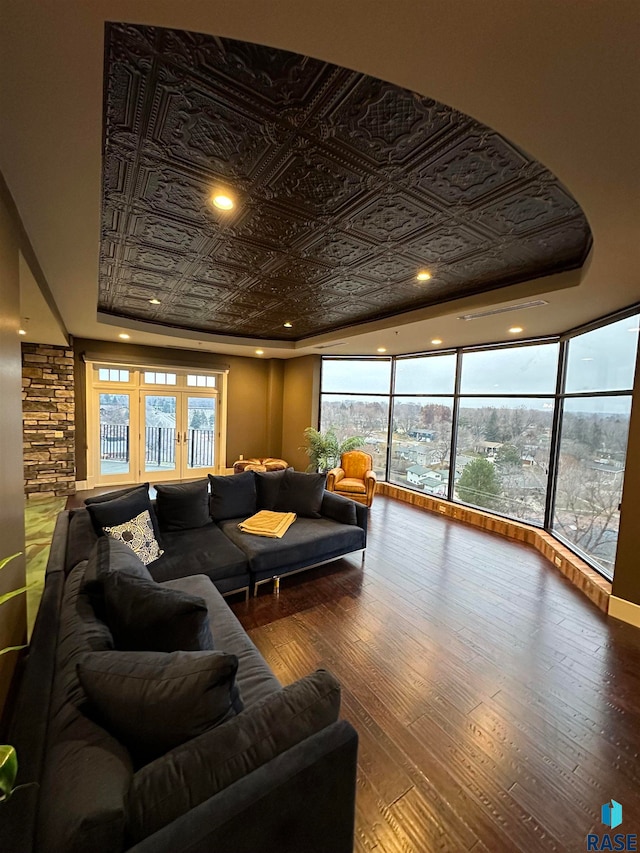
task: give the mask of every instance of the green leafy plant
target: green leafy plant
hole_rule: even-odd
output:
[[[341,455],[346,452],[360,448],[364,443],[364,438],[360,436],[352,436],[340,441],[332,428],[328,429],[324,433],[308,426],[304,431],[307,444],[299,449],[306,451],[310,459],[307,471],[312,472],[316,471],[325,472],[339,465]]]
[[[7,801],[15,789],[14,785],[18,770],[17,754],[13,746],[0,744],[0,803]],[[0,605],[4,604],[11,599],[27,591],[27,585],[7,593],[0,595]],[[10,562],[23,552],[19,552],[8,557],[0,559],[0,571]],[[0,656],[12,651],[18,651],[26,647],[24,645],[6,647],[0,650]]]

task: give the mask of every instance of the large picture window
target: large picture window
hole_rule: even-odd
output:
[[[462,503],[549,529],[606,576],[613,577],[638,337],[638,314],[556,340],[461,349],[456,351],[380,358],[323,358],[320,428],[333,428],[339,439],[361,434],[365,449],[372,454],[379,478],[442,499]]]

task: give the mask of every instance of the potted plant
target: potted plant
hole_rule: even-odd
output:
[[[300,448],[306,452],[310,459],[310,463],[306,471],[311,472],[326,472],[339,465],[342,453],[357,449],[364,444],[364,438],[360,436],[352,436],[340,442],[337,437],[333,428],[328,428],[324,433],[311,427],[307,427],[304,431],[307,444]]]
[[[0,803],[7,801],[15,789],[14,785],[18,769],[18,764],[16,752],[14,746],[0,744]],[[0,596],[0,606],[14,597],[25,592],[28,587],[24,586]],[[23,552],[19,552],[8,557],[0,559],[0,571],[10,562]],[[12,651],[18,651],[25,647],[24,645],[8,647],[0,650],[0,656]]]

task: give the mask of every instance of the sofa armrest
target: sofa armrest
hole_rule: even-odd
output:
[[[339,494],[325,489],[320,510],[321,515],[344,524],[359,525],[357,518],[357,512],[354,511],[355,503],[349,499]]]
[[[352,853],[353,843],[358,735],[350,724],[343,720],[332,724],[263,765],[129,849],[128,853],[253,853],[259,850],[276,850],[281,853]]]

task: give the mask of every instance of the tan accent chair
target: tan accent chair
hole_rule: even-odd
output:
[[[249,458],[241,460],[237,460],[233,465],[234,473],[241,473],[246,470],[263,471],[269,471],[284,470],[289,466],[285,460],[277,458],[267,457],[265,458]]]
[[[340,467],[335,468],[328,472],[326,490],[337,493],[370,507],[372,503],[376,487],[376,475],[373,469],[372,456],[362,451],[354,450],[342,454]]]

